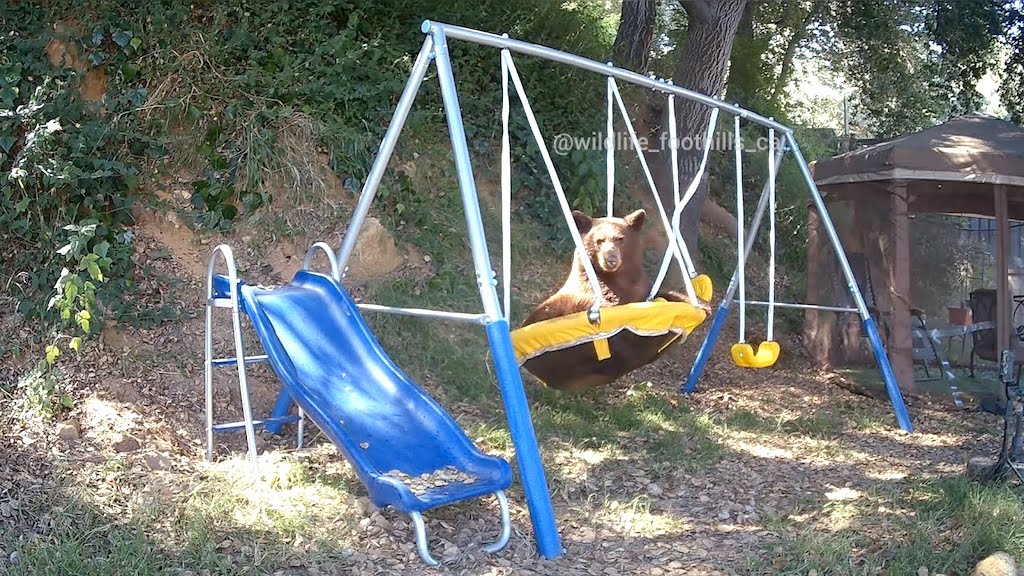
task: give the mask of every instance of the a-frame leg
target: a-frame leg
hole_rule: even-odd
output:
[[[457,93],[443,29],[434,29],[435,59],[464,208],[475,270],[485,314],[491,318],[487,331],[510,430],[539,553],[549,559],[557,558],[563,553],[554,517],[551,500],[518,364],[515,359],[507,319],[503,316],[497,295],[495,274],[491,266]]]
[[[878,365],[882,373],[888,395],[898,422],[901,428],[908,433],[912,432],[912,425],[900,390],[874,320],[869,314],[858,285],[825,205],[812,176],[792,133],[788,131],[785,135],[807,185],[819,214],[820,222],[827,233],[841,267],[847,285],[862,319]]]

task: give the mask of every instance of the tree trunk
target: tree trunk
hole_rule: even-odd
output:
[[[657,0],[624,0],[622,4],[620,20],[613,48],[612,61],[615,65],[645,74],[649,66],[656,18]]]
[[[725,87],[732,47],[747,0],[681,0],[688,17],[688,29],[684,49],[677,64],[673,78],[675,84],[706,95],[721,96]],[[681,192],[685,190],[696,175],[703,153],[702,148],[711,111],[706,105],[683,98],[676,98],[677,137],[681,140],[678,152],[679,160],[679,184]],[[682,215],[681,224],[682,235],[699,271],[698,235],[704,201],[707,197],[709,189],[706,174]],[[671,176],[671,151],[667,145],[655,154],[655,176],[660,195],[667,211],[674,205]],[[667,106],[661,121],[662,130],[667,131]],[[679,278],[674,274],[668,278],[675,283]],[[669,142],[666,136],[659,141]]]

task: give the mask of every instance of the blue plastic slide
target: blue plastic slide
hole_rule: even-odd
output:
[[[252,322],[270,362],[292,400],[297,403],[348,460],[367,489],[372,502],[379,507],[391,506],[403,513],[413,514],[420,532],[422,521],[417,512],[505,490],[512,482],[511,466],[504,459],[483,454],[451,417],[434,399],[413,382],[385,353],[364,320],[356,304],[333,277],[301,269],[289,284],[271,290],[238,283],[241,306]],[[417,488],[418,494],[396,477],[386,474],[394,469],[413,477],[432,473],[449,466],[472,478],[427,489]],[[228,278],[218,274],[213,284],[219,296],[229,294]],[[415,347],[418,336],[410,333],[408,345]]]

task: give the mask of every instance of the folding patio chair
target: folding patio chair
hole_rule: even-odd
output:
[[[972,340],[973,344],[970,359],[970,376],[974,378],[975,357],[992,362],[999,362],[999,352],[997,348],[997,337],[995,328],[978,329],[972,332]],[[968,303],[975,323],[996,321],[997,299],[997,291],[993,289],[977,289],[970,293]],[[1015,365],[1017,370],[1016,379],[1018,385],[1021,375],[1021,368],[1024,363],[1024,348],[1021,348],[1020,343],[1011,338],[1011,346],[1015,346]]]

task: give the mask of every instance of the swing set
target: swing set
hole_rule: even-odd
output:
[[[504,490],[513,480],[508,462],[482,454],[454,421],[385,354],[361,315],[368,311],[473,323],[485,329],[539,555],[552,560],[563,553],[520,370],[526,359],[578,345],[593,345],[602,358],[602,342],[624,329],[644,337],[673,334],[679,342],[706,320],[705,310],[690,303],[713,296],[710,278],[697,274],[680,231],[680,215],[703,177],[719,113],[735,116],[734,135],[739,136],[740,118],[769,130],[769,176],[748,230],[744,233],[741,156],[737,137],[736,184],[739,227],[737,268],[714,316],[682,392],[693,393],[739,288],[740,335],[731,352],[737,366],[765,368],[777,362],[780,351],[771,329],[775,307],[811,308],[859,313],[869,336],[901,429],[911,431],[909,418],[873,319],[869,314],[825,206],[789,128],[763,116],[667,82],[546,47],[457,26],[425,20],[423,42],[372,165],[336,257],[327,246],[331,269],[330,276],[307,270],[311,255],[289,285],[270,290],[246,285],[237,276],[229,247],[217,247],[210,261],[207,282],[206,388],[208,458],[212,458],[213,433],[245,429],[254,470],[257,462],[254,428],[262,425],[274,432],[292,421],[301,424],[307,416],[323,429],[351,463],[377,505],[391,505],[413,517],[420,555],[429,565],[438,563],[430,556],[421,511],[493,493],[501,503],[502,535],[486,551],[495,553],[507,544],[510,528]],[[511,163],[509,145],[509,81],[514,86],[551,179],[564,216],[591,285],[597,288],[597,280],[514,63],[512,53],[546,59],[607,77],[609,141],[612,133],[614,107],[622,114],[656,204],[659,219],[670,241],[647,301],[604,307],[599,294],[588,311],[512,330],[509,325],[511,290]],[[435,65],[454,159],[482,313],[468,313],[356,303],[342,287],[349,260],[430,63]],[[786,151],[793,153],[840,263],[856,309],[774,302],[775,176]],[[502,257],[503,303],[490,259],[449,50],[451,39],[499,48],[502,76]],[[665,94],[669,108],[674,202],[670,213],[662,204],[616,83],[625,82]],[[707,137],[697,175],[682,194],[679,189],[675,97],[698,102],[711,108]],[[771,212],[768,302],[746,301],[744,267],[765,210]],[[269,360],[285,385],[270,418],[254,422],[248,398],[245,365]],[[237,368],[244,416],[242,423],[213,424],[212,369],[224,366]],[[429,472],[449,464],[480,479],[476,483],[448,484],[419,497],[387,470]],[[212,315],[218,307],[232,310],[235,357],[213,357]],[[768,339],[755,348],[746,341],[745,306],[768,305]],[[673,260],[681,267],[688,302],[667,302],[655,297]],[[267,355],[248,356],[242,344],[239,316],[251,317]],[[610,140],[608,148],[608,214],[612,214],[614,158]],[[218,256],[226,260],[227,275],[214,273]],[[293,403],[299,406],[298,415],[288,415]]]

